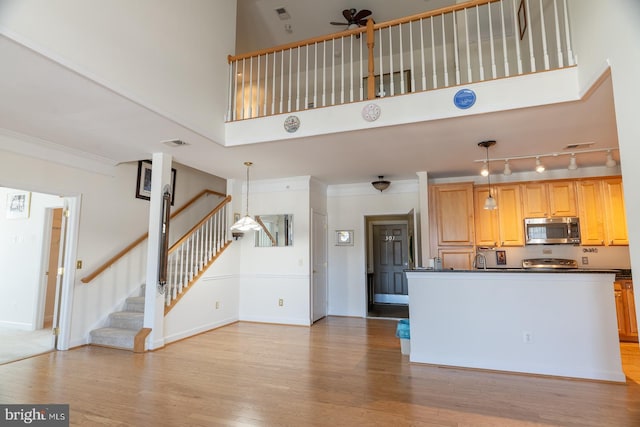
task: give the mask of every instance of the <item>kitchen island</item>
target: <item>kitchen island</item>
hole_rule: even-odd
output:
[[[611,271],[574,270],[562,272],[515,270],[411,270],[406,272],[408,279],[411,351],[409,361],[439,365],[622,382],[626,379],[622,369],[613,288],[615,273]]]

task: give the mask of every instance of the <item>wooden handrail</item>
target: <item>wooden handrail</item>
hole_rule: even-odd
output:
[[[90,282],[103,272],[110,267],[117,261],[142,242],[148,238],[148,232],[138,238],[104,263],[91,273],[81,279],[81,282],[86,284]],[[224,197],[225,194],[216,191],[205,189],[188,201],[180,208],[171,214],[170,218],[173,218],[183,211],[202,197],[210,194]]]
[[[372,38],[369,34],[368,27],[360,27],[358,28],[328,35],[316,37],[256,51],[233,56],[229,54],[228,59],[229,63],[240,60],[296,48],[307,45],[324,42],[351,35],[361,34],[366,32],[370,39]],[[480,6],[502,0],[473,0],[467,2],[441,8],[379,23],[373,25],[374,30],[402,24],[418,20],[466,9],[471,7]]]
[[[169,254],[173,252],[183,243],[188,239],[193,232],[199,228],[206,222],[214,215],[222,209],[226,204],[232,200],[232,196],[228,195],[219,203],[217,207],[213,210],[205,217],[195,225],[187,232],[186,232],[184,236],[171,246],[168,252]]]
[[[270,240],[272,244],[272,246],[276,246],[276,240],[266,227],[260,216],[256,215],[255,218],[257,223],[261,226],[263,230]]]

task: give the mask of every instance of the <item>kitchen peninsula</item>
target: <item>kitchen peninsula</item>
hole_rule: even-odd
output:
[[[626,381],[621,362],[613,287],[616,273],[605,271],[574,270],[563,272],[507,270],[450,270],[438,271],[419,269],[406,272],[408,278],[411,346],[410,361],[429,364],[621,382]]]

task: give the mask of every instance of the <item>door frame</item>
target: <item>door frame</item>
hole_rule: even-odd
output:
[[[310,249],[311,247],[310,266],[310,324],[328,315],[328,307],[329,303],[328,298],[328,214],[324,213],[318,212],[311,209],[311,242]],[[315,301],[314,299],[316,283],[315,278],[315,273],[316,243],[319,238],[324,240],[324,254],[325,262],[323,267],[324,273],[325,302],[324,315],[314,321],[316,316],[315,309]],[[319,237],[316,231],[315,223],[316,216],[320,216],[324,218],[324,233],[323,231]]]

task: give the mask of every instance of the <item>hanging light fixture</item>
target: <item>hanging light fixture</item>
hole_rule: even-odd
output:
[[[616,162],[613,158],[612,155],[611,150],[608,150],[607,153],[605,166],[611,168],[615,167],[617,163]]]
[[[484,161],[483,164],[483,166],[480,173],[481,173],[482,176],[485,177],[489,175],[489,171],[487,161]]]
[[[576,170],[578,167],[576,161],[576,157],[574,153],[572,153],[570,159],[570,161],[568,167],[569,170]]]
[[[484,141],[478,143],[478,147],[479,146],[486,149],[486,158],[487,174],[488,182],[489,194],[484,204],[484,209],[491,210],[497,209],[497,205],[496,200],[492,197],[490,177],[490,170],[489,165],[490,167],[489,156],[489,147],[494,146],[497,142],[494,140],[488,140]]]
[[[253,219],[249,215],[249,169],[251,165],[252,167],[252,162],[246,162],[243,164],[247,167],[246,176],[247,176],[246,181],[246,212],[245,216],[241,218],[231,226],[231,231],[237,231],[241,232],[250,231],[256,231],[261,229],[261,226]]]
[[[541,162],[539,157],[536,157],[536,163],[535,170],[537,173],[541,173],[545,171],[545,167]]]
[[[379,180],[371,183],[373,187],[381,192],[382,192],[387,189],[390,185],[390,181],[386,180],[383,180],[384,176],[378,176]]]

